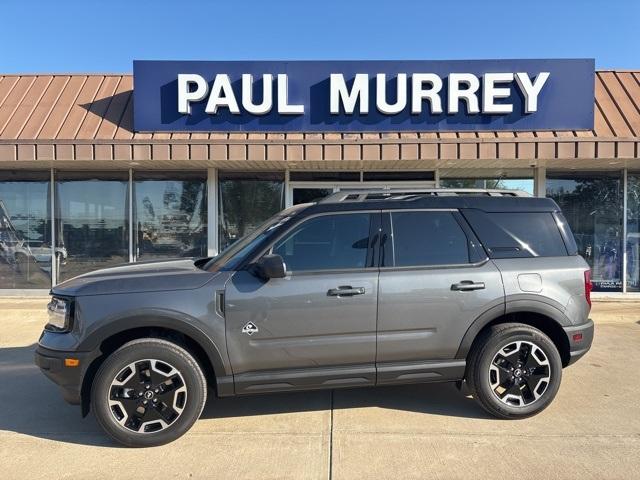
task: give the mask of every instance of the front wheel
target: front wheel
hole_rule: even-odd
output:
[[[110,355],[100,367],[94,380],[91,395],[91,404],[99,424],[113,439],[127,446],[142,447],[161,445],[175,440],[188,431],[201,414],[206,400],[206,381],[201,368],[195,358],[188,351],[173,343],[162,339],[148,338],[129,342]]]
[[[552,341],[540,330],[524,324],[500,324],[490,328],[469,355],[466,379],[474,396],[485,410],[496,417],[508,419],[523,418],[537,414],[549,405],[554,398],[560,386],[562,374],[562,363],[558,350]]]

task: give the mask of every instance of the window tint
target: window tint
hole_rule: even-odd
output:
[[[366,264],[367,250],[369,237],[370,219],[370,214],[345,214],[320,216],[305,221],[274,246],[273,253],[283,256],[288,271],[321,270],[352,268],[364,268]]]
[[[462,229],[450,212],[423,211],[425,212],[392,212],[393,244],[395,266],[448,265],[469,263],[469,251],[467,238]]]
[[[542,256],[567,256],[567,250],[552,212],[509,212],[489,213],[474,209],[464,209],[463,214],[492,258],[522,258]]]
[[[515,213],[489,213],[489,217],[511,237],[518,242],[522,250],[527,251],[533,256],[547,257],[550,256],[566,256],[567,252],[558,227],[551,213],[543,212],[538,213],[528,212],[517,212]]]

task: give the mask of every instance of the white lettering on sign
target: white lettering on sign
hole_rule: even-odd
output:
[[[443,113],[443,99],[447,106],[446,114],[459,114],[461,102],[467,115],[483,114],[500,115],[511,114],[515,106],[507,101],[517,89],[525,100],[521,110],[528,114],[537,112],[539,95],[550,76],[550,72],[541,72],[533,79],[525,72],[504,72],[486,73],[480,77],[470,73],[461,72],[448,74],[446,99],[442,98],[443,78],[433,73],[413,73],[410,78],[407,73],[398,73],[393,83],[384,72],[375,75],[375,107],[381,114],[393,116],[407,110],[410,96],[410,110],[412,115],[420,115],[427,101],[429,114],[438,115]],[[211,88],[205,78],[197,74],[178,74],[178,112],[190,116],[192,104],[206,100],[205,112],[215,116],[222,107],[235,115],[242,114],[228,74],[215,74]],[[255,104],[254,79],[251,74],[241,74],[241,103],[243,110],[252,115],[265,115],[271,112],[275,102],[278,115],[301,115],[305,113],[305,105],[289,103],[288,74],[277,74],[275,92],[272,74],[262,74],[262,101]],[[369,74],[355,73],[350,88],[343,74],[331,73],[329,80],[329,111],[333,115],[369,114],[370,89]],[[389,91],[388,87],[395,88],[395,95]],[[389,99],[396,97],[390,104]]]
[[[480,112],[478,102],[477,92],[480,86],[479,78],[473,74],[465,73],[450,73],[448,80],[448,114],[457,114],[459,110],[459,103],[462,99],[466,104],[468,114],[477,114]]]
[[[359,102],[359,114],[369,114],[368,78],[367,74],[359,73],[355,75],[351,91],[348,90],[343,74],[330,74],[330,113],[336,115],[340,113],[340,103],[342,103],[344,109],[344,113],[350,115],[354,113],[356,103]]]
[[[262,103],[258,104],[253,103],[253,76],[250,74],[242,74],[242,107],[248,112],[254,115],[264,115],[270,112],[272,108],[273,102],[272,88],[273,76],[270,74],[266,74],[262,75],[263,87]]]
[[[515,77],[516,81],[522,92],[525,98],[525,104],[524,113],[532,113],[537,111],[537,98],[542,88],[550,76],[550,72],[540,72],[533,83],[531,81],[527,73],[516,73]]]
[[[205,111],[207,114],[216,114],[220,107],[227,107],[232,114],[240,114],[240,110],[232,88],[229,76],[225,74],[220,74],[215,77]]]
[[[290,105],[288,102],[288,76],[285,74],[277,74],[278,94],[278,113],[286,115],[295,115],[304,114],[304,105]]]
[[[191,114],[191,103],[204,100],[208,92],[208,85],[206,81],[202,76],[194,74],[178,74],[178,111],[182,114]],[[195,90],[191,87],[196,86]]]
[[[438,75],[431,73],[417,73],[412,75],[412,108],[411,113],[417,115],[422,113],[422,108],[423,100],[429,100],[432,114],[442,114],[442,103],[439,93],[443,85],[442,79]],[[424,88],[427,83],[431,88]]]
[[[399,113],[405,109],[407,101],[407,75],[403,73],[399,73],[397,76],[396,97],[396,102],[392,104],[387,103],[386,82],[386,74],[376,74],[376,105],[379,112],[388,115],[394,115]]]
[[[496,84],[512,83],[515,76],[511,73],[485,73],[483,81],[483,105],[482,109],[483,113],[492,114],[505,114],[512,113],[513,109],[513,104],[496,104],[494,99],[503,98],[508,98],[511,92],[509,88],[503,87],[497,87]]]

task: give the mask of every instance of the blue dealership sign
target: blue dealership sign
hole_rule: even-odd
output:
[[[275,132],[290,131],[379,131],[592,130],[594,114],[594,59],[547,59],[541,60],[398,61],[134,61],[134,127],[135,131],[192,132],[233,131]]]

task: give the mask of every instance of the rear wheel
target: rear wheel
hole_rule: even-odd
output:
[[[99,424],[115,440],[127,446],[138,447],[161,445],[177,439],[189,429],[201,414],[206,400],[206,382],[201,368],[193,356],[183,348],[169,341],[149,338],[132,341],[124,345],[108,357],[98,371],[94,380],[91,397],[92,406]]]
[[[558,351],[553,342],[541,331],[528,325],[518,324],[500,324],[490,328],[475,346],[469,357],[466,379],[473,394],[483,408],[496,417],[511,419],[523,418],[537,414],[549,405],[554,398],[560,386],[562,373],[562,362]]]

